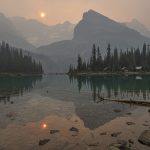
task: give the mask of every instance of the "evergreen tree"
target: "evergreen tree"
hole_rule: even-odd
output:
[[[147,48],[146,43],[144,43],[143,46],[142,55],[141,53],[142,57],[142,60],[141,58],[142,62],[142,65],[144,70],[148,69],[147,68],[147,59],[146,61]]]
[[[109,43],[107,48],[107,52],[106,61],[107,66],[110,66],[111,64],[111,50],[110,43]]]
[[[134,54],[135,56],[135,62],[136,66],[141,66],[141,55],[139,47],[135,50]]]
[[[97,49],[97,67],[96,67],[98,71],[102,71],[103,66],[103,62],[101,54],[99,47]]]
[[[118,71],[119,69],[119,63],[118,52],[117,48],[115,48],[113,58],[113,71]]]
[[[78,60],[77,69],[78,71],[82,71],[82,57],[81,59],[80,55],[78,55]]]
[[[96,55],[96,48],[95,44],[93,44],[92,53],[92,57],[91,62],[92,60],[91,65],[91,69],[92,71],[96,71],[96,58],[97,60]]]

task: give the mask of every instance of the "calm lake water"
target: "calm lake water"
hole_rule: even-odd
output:
[[[86,129],[93,130],[118,117],[124,116],[131,111],[136,110],[136,106],[120,103],[108,101],[100,101],[99,96],[106,98],[114,99],[139,100],[143,100],[148,101],[150,96],[150,76],[123,76],[125,77],[117,76],[94,76],[90,77],[86,76],[74,77],[70,77],[66,75],[47,75],[47,76],[17,77],[0,77],[0,134],[6,138],[0,138],[0,148],[7,149],[5,145],[1,145],[1,143],[5,143],[8,138],[12,136],[11,134],[17,134],[9,132],[17,128],[20,133],[20,126],[24,126],[35,123],[38,127],[45,120],[44,122],[49,122],[49,120],[44,118],[51,117],[57,117],[62,118],[69,119],[73,117],[78,118],[82,121]]]
[[[31,103],[31,107],[35,103],[31,100],[36,96],[40,96],[41,101],[45,98],[50,98],[57,102],[62,102],[66,103],[73,103],[75,111],[74,113],[81,118],[84,122],[86,127],[91,128],[95,128],[104,123],[116,117],[125,113],[130,109],[135,108],[132,106],[106,101],[100,101],[99,96],[106,98],[114,99],[141,100],[149,100],[150,94],[149,96],[150,90],[150,76],[132,76],[128,77],[112,76],[106,76],[108,77],[100,76],[94,76],[90,77],[86,76],[74,77],[70,77],[66,75],[47,75],[49,76],[18,77],[0,77],[0,115],[4,115],[4,120],[6,119],[4,114],[12,109],[20,109],[27,103]],[[35,120],[41,119],[47,115],[51,115],[51,113],[45,115],[43,111],[49,108],[43,108],[44,110],[37,112],[37,116],[35,116]],[[120,109],[123,111],[118,114],[112,111],[115,109]],[[62,112],[58,110],[56,112],[52,112],[52,115],[56,113],[58,115]],[[0,125],[1,126],[5,127],[4,122],[6,121],[2,121]],[[32,122],[32,119],[25,118]],[[71,111],[69,107],[67,111]],[[102,116],[99,119],[98,116]]]

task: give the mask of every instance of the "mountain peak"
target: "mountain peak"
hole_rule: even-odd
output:
[[[66,21],[62,24],[67,25],[73,25],[71,22],[67,21]]]
[[[93,18],[93,20],[96,16],[96,18],[99,17],[108,18],[103,15],[91,9],[89,10],[83,14],[83,19],[86,19],[91,18],[89,19]]]
[[[94,10],[91,9],[87,11],[87,13],[92,14],[99,14],[97,15],[101,14],[99,13]]]
[[[131,23],[138,23],[142,24],[135,18],[131,20]]]
[[[138,20],[137,19],[133,19],[133,20],[130,21],[132,22],[128,22],[126,23],[127,27],[128,27],[137,31],[143,35],[147,37],[150,37],[150,32],[148,28]]]
[[[83,18],[82,19],[77,25],[75,28],[74,33],[74,39],[82,39],[80,38],[84,39],[89,38],[91,37],[88,35],[92,35],[96,37],[98,33],[99,35],[105,32],[109,32],[116,31],[121,32],[124,28],[121,24],[101,14],[93,10],[90,10],[88,11],[83,14]]]
[[[65,21],[64,24],[71,24],[71,22],[67,21]]]

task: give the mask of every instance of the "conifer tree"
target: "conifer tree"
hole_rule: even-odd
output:
[[[107,66],[110,66],[111,64],[111,50],[110,43],[109,43],[107,48],[107,52],[106,61]]]
[[[99,46],[97,49],[97,67],[96,67],[98,71],[102,71],[103,66],[103,62],[100,50]]]
[[[78,55],[78,60],[77,69],[78,71],[82,71],[82,59],[80,55]]]

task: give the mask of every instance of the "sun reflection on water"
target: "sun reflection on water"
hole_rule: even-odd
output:
[[[45,123],[44,123],[41,125],[42,129],[45,129],[49,126]]]

